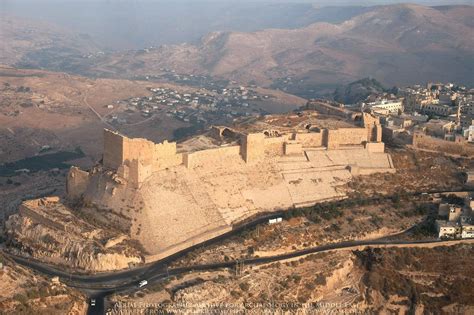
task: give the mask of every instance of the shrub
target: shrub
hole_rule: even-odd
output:
[[[320,286],[326,285],[326,277],[322,274],[320,274],[315,278],[314,283],[317,285],[322,285]]]
[[[243,282],[239,284],[240,289],[243,291],[248,291],[250,287],[250,286],[247,282]]]
[[[26,296],[20,293],[18,293],[14,295],[13,299],[24,305],[26,304],[28,299],[27,298]]]

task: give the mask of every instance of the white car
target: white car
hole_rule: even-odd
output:
[[[144,280],[140,281],[140,282],[138,286],[139,288],[143,287],[148,284],[147,280]]]
[[[90,302],[90,304],[92,307],[96,305],[96,300],[95,299],[91,299]]]

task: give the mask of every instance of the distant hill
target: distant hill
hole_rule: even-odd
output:
[[[198,65],[211,73],[245,81],[253,79],[261,82],[270,83],[281,77],[294,77],[293,82],[297,81],[294,92],[298,92],[298,88],[303,89],[324,87],[328,84],[334,84],[350,82],[361,77],[374,76],[386,85],[409,84],[432,80],[461,82],[474,85],[474,42],[474,26],[465,23],[466,19],[457,20],[452,13],[455,8],[442,11],[427,7],[412,5],[395,5],[376,8],[370,12],[357,16],[339,25],[320,23],[296,30],[268,30],[252,33],[219,33],[205,39],[198,51],[203,61]],[[463,11],[465,16],[470,16],[474,20],[474,7],[465,7]]]
[[[346,104],[353,104],[368,98],[366,97],[373,93],[378,93],[387,91],[381,83],[376,80],[372,78],[365,78],[340,87],[335,90],[334,95],[334,100],[341,103]]]
[[[29,66],[28,61],[33,57],[37,57],[33,63],[31,63],[31,67],[37,67],[41,62],[41,56],[47,56],[50,58],[58,60],[65,56],[75,55],[80,56],[84,54],[97,51],[98,47],[89,36],[71,31],[43,21],[26,19],[2,14],[0,21],[0,43],[1,48],[0,59],[0,64],[11,65],[21,62],[23,66]]]
[[[124,53],[111,56],[95,65],[96,69],[118,73],[152,73],[162,67],[172,68],[179,72],[204,73],[244,82],[256,82],[301,95],[311,90],[316,94],[322,91],[331,94],[338,85],[345,84],[364,77],[374,77],[387,86],[421,83],[428,81],[452,81],[470,85],[474,85],[474,41],[474,29],[471,21],[474,17],[474,7],[464,5],[461,9],[455,6],[439,9],[417,5],[401,4],[374,7],[369,11],[351,18],[340,24],[316,23],[299,29],[271,29],[254,32],[214,32],[203,38],[199,45],[173,45],[151,50],[147,54]],[[138,60],[143,63],[140,68],[131,70],[127,65],[136,64]]]
[[[255,83],[305,97],[331,96],[337,87],[367,77],[373,77],[386,86],[405,85],[430,81],[448,81],[474,86],[474,22],[474,6],[454,6],[432,7],[408,4],[393,5],[369,7],[361,11],[354,10],[339,17],[345,21],[334,19],[338,22],[319,22],[295,29],[269,29],[252,32],[234,32],[230,31],[212,32],[202,38],[199,44],[164,45],[158,48],[124,51],[84,58],[76,52],[79,42],[66,45],[50,45],[51,49],[43,48],[21,55],[17,66],[36,67],[78,73],[82,75],[129,78],[153,75],[160,72],[163,68],[172,69],[179,73],[205,74],[246,83]],[[307,14],[316,14],[311,8]],[[74,47],[68,51],[65,47]]]
[[[275,28],[290,29],[303,27],[318,22],[340,23],[371,8],[360,6],[317,7],[309,3],[272,3],[272,1],[211,1],[203,0],[181,1],[68,1],[46,0],[37,1],[23,0],[21,1],[3,1],[1,10],[7,14],[21,16],[28,19],[41,18],[64,28],[77,30],[82,33],[87,33],[106,50],[142,49],[146,47],[183,43],[198,44],[201,38],[207,34],[216,31],[232,31],[251,32],[262,29]]]

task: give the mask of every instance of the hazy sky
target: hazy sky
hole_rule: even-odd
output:
[[[196,43],[205,35],[213,31],[252,31],[268,28],[298,28],[317,22],[339,23],[367,11],[369,6],[411,2],[426,5],[465,4],[474,4],[474,0],[302,0],[0,0],[0,19],[2,14],[44,20],[90,36],[105,49],[126,49],[187,42]],[[342,8],[338,6],[351,6]]]
[[[40,4],[43,2],[56,2],[60,3],[75,2],[89,2],[118,3],[122,4],[126,3],[149,2],[166,2],[170,3],[177,2],[208,2],[225,3],[238,2],[271,3],[312,3],[318,5],[379,5],[397,3],[415,3],[432,6],[431,5],[465,4],[474,5],[474,0],[399,0],[0,0],[0,3],[25,2]]]

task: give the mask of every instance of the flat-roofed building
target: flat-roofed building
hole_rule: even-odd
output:
[[[452,222],[441,220],[436,220],[436,225],[438,233],[438,237],[441,238],[455,238],[459,235],[461,234],[461,226],[456,223],[457,222]]]

